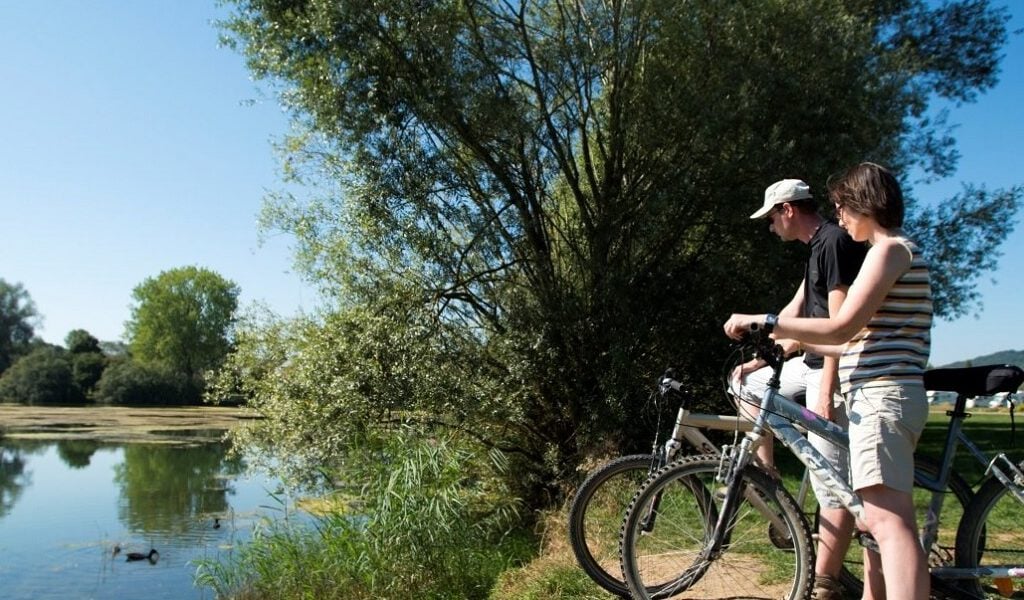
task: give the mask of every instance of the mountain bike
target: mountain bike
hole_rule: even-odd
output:
[[[628,590],[621,574],[618,551],[620,526],[629,502],[646,479],[676,457],[685,441],[700,453],[717,453],[717,448],[701,429],[750,430],[752,423],[736,416],[696,414],[688,410],[687,394],[670,369],[659,379],[657,395],[662,399],[678,398],[680,403],[674,426],[670,435],[663,445],[659,443],[656,433],[651,453],[622,456],[612,460],[590,473],[575,493],[569,513],[569,539],[579,565],[602,588],[620,597],[628,597]]]
[[[656,435],[651,453],[623,456],[612,460],[590,473],[578,489],[571,504],[568,529],[571,546],[581,568],[602,588],[620,597],[629,597],[628,588],[622,576],[619,553],[620,529],[625,512],[637,491],[648,478],[674,459],[686,442],[699,454],[716,454],[720,452],[702,430],[749,432],[753,426],[752,421],[732,415],[718,415],[695,413],[689,410],[691,396],[676,379],[673,371],[669,370],[659,379],[657,396],[664,401],[674,400],[680,403],[671,434],[662,446]],[[839,580],[851,594],[858,595],[862,589],[860,559],[852,553],[840,574]],[[945,477],[944,487],[958,500],[958,510],[967,505],[972,495],[970,486],[954,472]],[[939,466],[927,458],[915,456],[915,479],[931,481],[938,478]],[[809,475],[806,469],[796,499],[799,506],[805,506],[809,490]],[[934,557],[945,557],[952,554],[952,542],[946,547],[935,546]],[[924,511],[931,497],[930,492],[919,501]],[[944,525],[951,535],[956,529],[956,520]],[[951,564],[951,560],[935,558],[936,564]],[[772,542],[782,544],[789,543],[777,536]],[[752,496],[752,502],[761,503],[758,497]],[[644,527],[652,527],[650,518]]]
[[[863,516],[863,503],[837,471],[808,443],[794,423],[843,446],[849,446],[845,430],[778,394],[782,352],[763,332],[752,339],[760,354],[772,367],[775,373],[763,397],[759,416],[738,445],[726,446],[721,453],[679,458],[650,477],[631,502],[622,529],[619,548],[623,574],[629,590],[636,598],[662,598],[685,593],[694,598],[734,597],[807,598],[813,581],[813,550],[807,519],[782,484],[752,463],[752,451],[760,437],[773,434],[859,518]],[[993,521],[969,524],[967,518],[982,510],[1006,495],[993,492],[987,505],[982,497],[971,500],[958,532],[954,567],[940,566],[932,570],[933,598],[985,597],[958,578],[991,577],[996,587],[1017,574],[1014,566],[983,564],[1004,555],[1004,548],[993,543]],[[935,506],[941,509],[946,487],[938,485],[950,479],[952,454],[947,451],[934,479]],[[926,518],[926,532],[937,531],[941,510],[936,510]],[[643,526],[655,512],[658,526],[651,531]],[[859,536],[866,548],[874,547],[870,536]],[[1014,479],[998,479],[1009,490]],[[1013,386],[1010,380],[994,387],[1001,389]],[[758,498],[757,504],[747,501],[752,496]],[[948,435],[953,437],[953,420]]]

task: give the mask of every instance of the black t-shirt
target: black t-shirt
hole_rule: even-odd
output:
[[[800,316],[805,317],[825,318],[829,317],[828,302],[828,294],[840,286],[850,286],[856,277],[867,251],[866,244],[855,242],[839,225],[831,221],[824,221],[812,237],[809,243],[811,251],[805,270],[804,279],[804,300]],[[807,352],[804,361],[809,367],[820,368],[823,364],[823,356]]]

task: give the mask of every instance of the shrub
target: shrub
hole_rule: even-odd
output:
[[[114,362],[105,369],[96,386],[94,396],[97,402],[124,405],[177,405],[197,403],[199,398],[198,386],[184,376],[163,368],[128,360]]]
[[[71,361],[62,349],[51,346],[40,346],[13,364],[0,378],[0,399],[33,405],[44,404],[72,404],[84,402],[84,397],[73,382]]]

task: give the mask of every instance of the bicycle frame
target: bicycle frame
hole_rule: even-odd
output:
[[[958,397],[953,410],[946,413],[951,419],[940,463],[941,469],[937,480],[924,476],[918,476],[918,482],[933,492],[927,515],[927,519],[921,530],[921,543],[927,548],[938,538],[937,529],[944,499],[942,491],[946,486],[958,446],[963,445],[980,464],[987,465],[985,473],[994,475],[1020,502],[1024,503],[1024,476],[1005,454],[1001,453],[990,459],[963,431],[963,421],[970,415],[964,410],[967,397]],[[1024,578],[1024,565],[997,568],[987,567],[973,569],[954,567],[934,567],[929,571],[938,578],[949,579],[984,576],[1010,578]]]
[[[725,531],[735,509],[737,496],[735,481],[738,475],[752,460],[754,446],[761,437],[775,435],[811,473],[820,479],[859,522],[864,519],[864,507],[860,498],[845,479],[810,443],[797,426],[839,445],[848,451],[849,439],[846,431],[778,393],[781,360],[775,356],[775,362],[770,361],[775,370],[761,401],[759,413],[737,451],[727,447],[722,451],[723,460],[731,457],[730,472],[722,475],[728,487],[727,496],[709,550],[715,552],[725,538]],[[926,522],[921,534],[922,547],[928,549],[937,538],[939,517],[957,445],[962,443],[1019,500],[1024,502],[1024,476],[1003,453],[991,460],[962,431],[964,397],[958,400],[948,432],[941,462],[938,481],[921,475],[917,480],[933,492]],[[965,579],[983,577],[1024,578],[1024,565],[1008,565],[997,567],[964,568],[960,567],[937,567],[930,569],[931,575],[943,579]],[[877,546],[873,539],[861,537],[861,544],[877,553]],[[999,462],[1003,463],[1009,474],[1000,467]]]

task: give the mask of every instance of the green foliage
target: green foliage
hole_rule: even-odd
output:
[[[937,311],[950,317],[967,315],[981,300],[974,286],[983,273],[993,270],[1001,253],[998,249],[1003,240],[1014,230],[1017,213],[1024,186],[1016,186],[1010,189],[991,192],[985,189],[968,185],[958,194],[931,210],[920,212],[909,226],[915,233],[917,240],[929,250],[929,259],[941,267],[932,269],[933,298]]]
[[[297,133],[282,144],[287,174],[323,193],[303,203],[287,196],[271,197],[263,216],[265,226],[295,235],[300,268],[336,302],[323,318],[246,333],[221,389],[245,390],[268,417],[268,438],[304,439],[308,453],[324,455],[346,437],[393,413],[463,427],[520,458],[520,480],[534,486],[530,505],[556,501],[578,463],[599,444],[631,446],[650,440],[650,426],[637,416],[656,374],[671,364],[698,394],[715,400],[728,347],[719,327],[730,312],[779,308],[799,281],[801,248],[782,248],[763,226],[748,219],[770,181],[799,176],[821,191],[828,174],[867,158],[906,172],[915,164],[936,177],[954,172],[957,154],[947,125],[927,109],[936,96],[966,102],[996,82],[999,49],[1006,40],[1006,12],[985,1],[767,0],[607,3],[542,0],[520,3],[318,0],[233,0],[237,12],[224,26],[229,41],[244,53],[254,74],[274,82],[295,117]],[[1017,211],[1022,189],[979,194],[928,216],[921,207],[910,221],[932,260],[936,281],[938,314],[956,315],[972,306],[974,279],[957,270],[968,264],[989,268],[973,248],[995,251]]]
[[[147,279],[133,290],[131,315],[126,328],[133,358],[139,361],[159,365],[182,374],[190,379],[201,374],[206,370],[218,367],[230,348],[230,338],[239,289],[234,283],[207,269],[190,266],[164,271],[154,278]]]
[[[480,355],[479,341],[467,337],[462,329],[439,321],[419,303],[404,301],[400,290],[392,290],[391,294],[382,294],[376,306],[352,306],[318,319],[277,320],[266,314],[243,320],[237,331],[237,348],[206,391],[209,399],[246,397],[250,407],[268,418],[239,436],[243,442],[273,450],[274,460],[298,473],[309,472],[309,465],[331,465],[351,450],[361,448],[367,431],[384,424],[417,421],[447,425],[494,447],[524,421],[515,402],[509,402],[510,390],[502,390]],[[520,448],[512,460],[544,461],[542,450],[526,456]],[[528,436],[529,432],[521,429],[516,437]]]
[[[43,345],[21,358],[0,377],[0,401],[9,401],[32,405],[55,404],[61,405],[81,403],[86,399],[74,384],[71,361],[67,353],[61,348]]]
[[[517,504],[503,483],[501,457],[449,437],[433,437],[423,431],[403,430],[385,433],[385,439],[367,440],[362,454],[352,454],[341,474],[344,482],[334,495],[336,507],[315,518],[312,529],[290,520],[271,522],[225,563],[204,562],[199,565],[198,583],[213,588],[219,597],[348,599],[391,598],[485,598],[498,573],[534,551],[532,542],[509,532],[518,521]]]
[[[142,363],[132,360],[114,361],[105,368],[94,389],[94,400],[99,403],[115,405],[176,405],[197,403],[199,399],[199,391],[196,383],[182,374],[162,366]]]
[[[83,397],[89,398],[98,382],[108,362],[101,349],[99,340],[83,329],[76,329],[69,332],[65,339],[65,344],[70,354],[72,369],[72,379],[75,386],[80,392]]]
[[[83,329],[76,329],[69,332],[65,339],[65,344],[69,352],[74,354],[81,353],[102,353],[98,339],[93,336],[87,331]]]
[[[37,317],[36,308],[28,293],[20,283],[11,284],[0,278],[0,373],[4,372],[20,356],[27,352],[34,335],[34,322]]]
[[[98,352],[82,352],[78,353],[72,353],[70,357],[72,370],[72,381],[83,397],[90,397],[108,364],[107,358]]]

